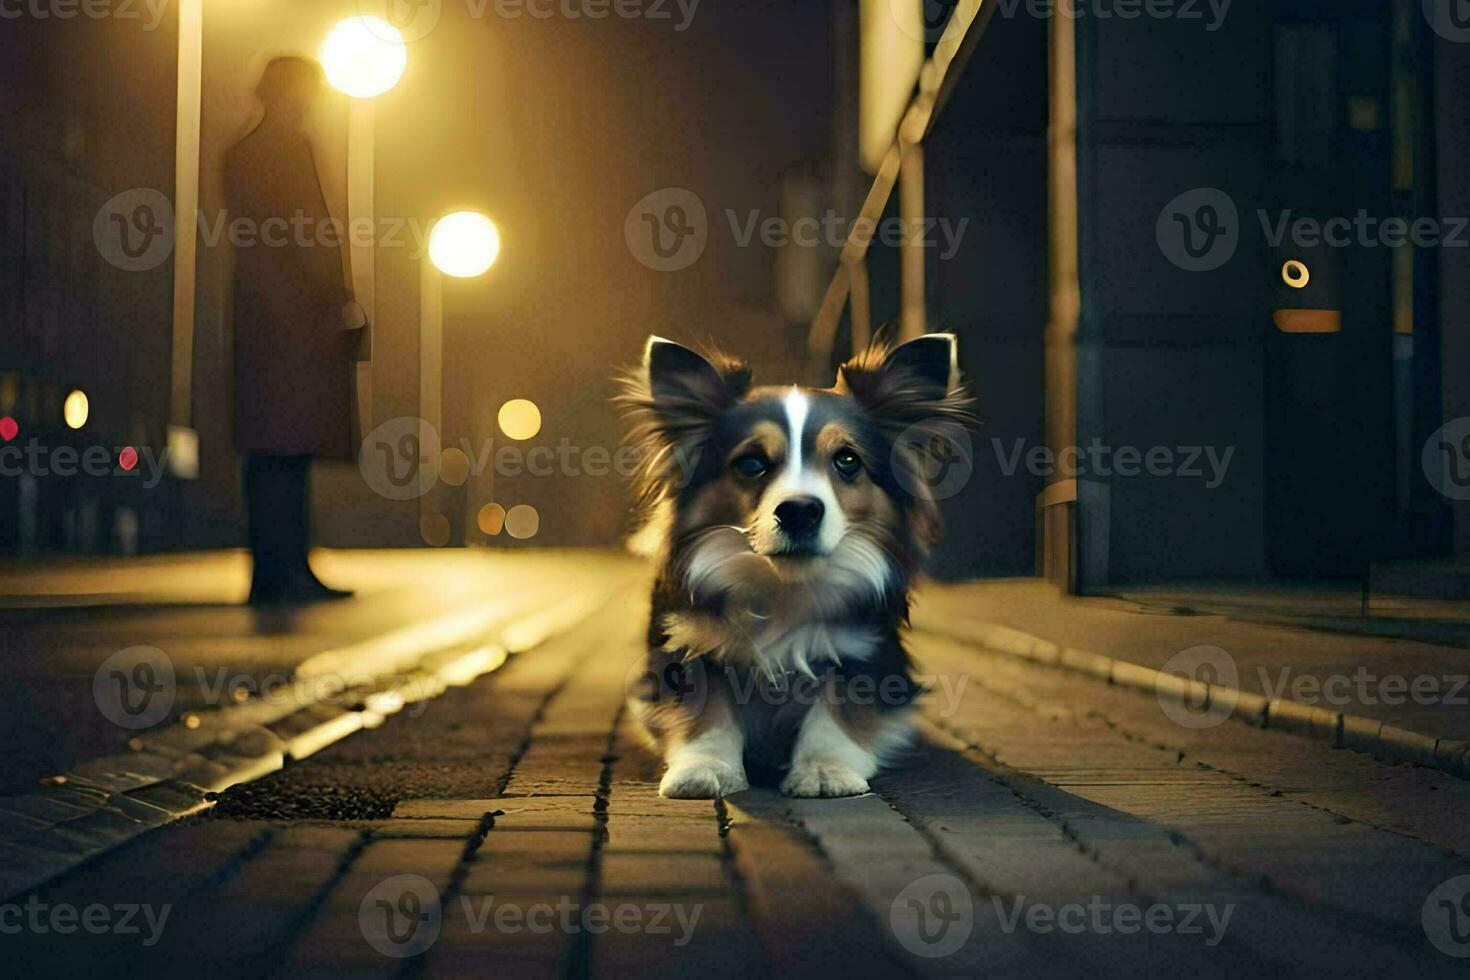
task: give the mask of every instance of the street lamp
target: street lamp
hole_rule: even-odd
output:
[[[374,172],[375,110],[372,99],[392,89],[402,77],[407,64],[407,50],[401,34],[384,19],[368,16],[353,16],[338,23],[326,36],[318,56],[330,85],[353,99],[349,112],[348,141],[348,227],[375,227]],[[359,436],[371,430],[372,406],[371,366],[375,317],[375,267],[372,236],[349,235],[349,254],[354,297],[366,315],[366,325],[360,332],[355,356],[357,361],[354,408]]]
[[[472,211],[462,211],[449,214],[439,220],[432,229],[429,242],[429,255],[433,264],[444,274],[458,278],[472,278],[484,274],[497,259],[500,249],[500,236],[494,224],[488,217]]]
[[[63,415],[66,425],[73,430],[80,430],[86,423],[89,416],[89,401],[87,395],[80,389],[73,389],[66,398],[63,407]]]
[[[365,99],[378,96],[392,89],[402,76],[407,64],[407,50],[401,34],[387,22],[378,17],[354,16],[339,22],[327,35],[319,55],[329,83],[338,90],[354,98]]]
[[[456,211],[441,217],[430,230],[427,260],[421,262],[420,357],[420,417],[435,431],[441,431],[443,387],[443,285],[445,276],[463,279],[475,278],[486,273],[498,258],[501,245],[500,236],[495,224],[485,215],[472,211]],[[449,541],[449,526],[430,493],[420,497],[420,536],[428,545],[441,546]],[[445,453],[460,453],[458,449],[447,449]]]

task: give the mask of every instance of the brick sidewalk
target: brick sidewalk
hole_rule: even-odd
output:
[[[1227,655],[1241,691],[1267,698],[1280,697],[1332,713],[1348,713],[1429,737],[1431,755],[1436,738],[1470,743],[1470,650],[1425,642],[1245,621],[1221,615],[1169,615],[1120,600],[1064,597],[1052,586],[1038,580],[999,580],[927,587],[921,594],[914,621],[920,627],[973,640],[975,624],[993,624],[1065,646],[1149,668],[1161,668],[1180,652],[1203,645],[1218,647]]]
[[[129,905],[169,911],[159,935],[30,932],[7,942],[14,964],[61,976],[88,970],[236,975],[767,976],[1133,975],[1154,970],[1225,976],[1304,969],[1449,975],[1458,964],[1427,942],[1419,911],[1436,885],[1470,870],[1464,782],[1262,732],[1187,731],[1169,723],[1149,699],[926,635],[915,636],[920,666],[938,682],[922,713],[926,743],[908,767],[875,780],[875,794],[850,800],[788,800],[761,788],[716,803],[658,798],[659,761],[643,748],[622,707],[626,678],[640,661],[645,599],[631,592],[492,673],[223,796],[211,813],[156,831],[36,892],[47,908]],[[1056,926],[1092,908],[1180,915],[1171,932]],[[1229,918],[1215,936],[1203,909]],[[1204,934],[1182,926],[1192,909]]]

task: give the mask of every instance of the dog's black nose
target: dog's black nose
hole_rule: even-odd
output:
[[[813,536],[820,525],[825,509],[822,501],[815,497],[805,496],[788,499],[778,504],[775,510],[775,516],[782,530],[791,538],[803,538]]]

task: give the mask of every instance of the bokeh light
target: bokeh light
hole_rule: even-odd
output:
[[[535,508],[526,504],[520,504],[510,508],[505,517],[505,530],[511,537],[522,540],[532,538],[539,532],[539,514]]]
[[[451,447],[446,449],[441,453],[439,477],[441,481],[450,486],[462,486],[469,476],[470,464],[467,455],[460,449]]]
[[[500,238],[497,228],[488,217],[473,211],[460,211],[444,216],[434,226],[430,235],[429,254],[434,266],[447,275],[458,278],[472,278],[483,274],[495,263],[500,250]]]
[[[525,399],[514,399],[504,403],[498,413],[498,424],[502,432],[508,437],[515,440],[529,440],[541,430],[542,418],[538,406],[532,401]]]
[[[477,526],[487,536],[499,536],[504,526],[506,518],[506,511],[500,504],[491,502],[485,505],[480,510],[477,517]]]
[[[1301,289],[1306,287],[1310,281],[1311,277],[1309,266],[1299,260],[1292,259],[1283,264],[1281,276],[1284,282],[1292,288]]]
[[[129,446],[120,450],[118,459],[120,468],[126,471],[131,471],[136,468],[138,461],[138,454],[135,448]]]
[[[82,428],[86,423],[89,416],[89,401],[85,393],[79,389],[74,389],[67,395],[63,407],[63,417],[67,426],[74,430]]]
[[[433,547],[441,547],[449,543],[451,532],[449,520],[442,514],[425,514],[420,518],[419,527],[422,540],[427,544]]]
[[[377,17],[357,16],[342,20],[330,31],[321,49],[319,57],[329,83],[336,89],[354,98],[370,98],[384,93],[395,87],[407,65],[407,50],[400,33],[388,22]]]

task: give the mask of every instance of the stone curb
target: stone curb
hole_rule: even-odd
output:
[[[1150,692],[1161,698],[1186,699],[1198,705],[1230,704],[1228,716],[1256,727],[1281,731],[1321,741],[1386,760],[1432,767],[1458,777],[1470,779],[1470,742],[1426,735],[1369,718],[1284,699],[1267,699],[1258,694],[1222,685],[1212,684],[1045,640],[1009,627],[981,622],[965,622],[960,629],[949,623],[932,622],[915,609],[915,628],[1051,667],[1057,667],[1123,687]]]
[[[577,625],[628,588],[621,581],[614,587],[549,600],[528,613],[488,617],[484,611],[444,616],[347,647],[311,656],[294,670],[321,679],[342,668],[350,652],[371,652],[378,660],[363,675],[385,682],[345,688],[349,705],[298,697],[279,705],[246,703],[217,709],[212,713],[228,720],[219,724],[171,725],[145,736],[166,766],[141,776],[133,754],[92,760],[28,794],[0,798],[0,900],[19,896],[142,834],[212,807],[215,795],[232,785],[253,781],[281,769],[289,760],[301,760],[363,729],[376,726],[414,702],[436,698],[452,687],[463,687],[504,665],[511,654],[528,650]],[[270,735],[252,742],[250,753],[236,747],[235,729]],[[163,738],[180,732],[184,738],[208,730],[207,741],[178,747]],[[290,720],[300,717],[300,727],[283,738],[265,725],[291,729]],[[182,770],[180,762],[200,759],[207,763]],[[217,727],[224,749],[213,749]]]

